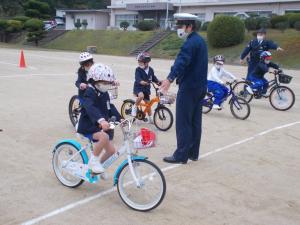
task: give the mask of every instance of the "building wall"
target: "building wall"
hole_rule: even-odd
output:
[[[95,16],[95,29],[99,29],[102,30],[106,29],[109,25],[109,14],[101,13],[97,13]]]
[[[257,4],[240,5],[222,6],[215,6],[193,7],[182,7],[181,12],[184,12],[196,14],[205,14],[205,21],[209,21],[213,20],[215,13],[220,13],[225,12],[223,13],[234,12],[238,13],[247,12],[269,11],[275,14],[284,15],[286,10],[299,10],[300,12],[300,2],[298,3],[279,3]]]
[[[285,14],[286,11],[300,11],[300,1],[290,2],[272,3],[272,1],[266,1],[266,3],[260,4],[255,4],[255,2],[264,2],[260,0],[247,1],[252,3],[246,4],[238,4],[246,1],[228,0],[217,0],[212,2],[212,0],[181,0],[181,4],[182,2],[181,12],[184,12],[196,14],[204,21],[210,21],[214,19],[215,13],[232,13],[259,12],[268,12],[281,15]],[[116,26],[116,20],[115,22],[116,15],[127,14],[138,14],[138,11],[127,11],[125,8],[127,3],[148,3],[159,2],[161,1],[151,0],[145,0],[141,1],[135,0],[112,0],[111,3],[112,6],[119,6],[117,7],[112,7],[112,11],[111,15],[110,24],[112,27]],[[179,5],[180,0],[170,0],[169,2]],[[204,3],[200,6],[185,6],[189,4],[199,4]],[[178,7],[176,12],[180,12]],[[228,2],[234,3],[228,5]],[[216,5],[211,5],[212,3],[216,3]],[[165,0],[160,2],[167,2]],[[221,5],[223,3],[226,5]]]
[[[66,30],[72,30],[77,28],[74,25],[74,20],[76,23],[77,19],[80,19],[81,23],[84,19],[86,19],[88,24],[86,29],[94,29],[92,30],[106,29],[109,24],[109,14],[107,13],[96,12],[90,13],[82,13],[76,12],[70,13],[72,12],[67,12],[66,15]],[[80,28],[83,29],[83,27]]]

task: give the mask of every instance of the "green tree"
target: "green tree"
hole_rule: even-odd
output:
[[[245,34],[245,27],[243,21],[236,17],[230,16],[218,16],[209,24],[207,33],[208,41],[211,46],[219,48],[222,47],[227,47],[235,45],[240,43],[244,40]]]
[[[39,18],[49,18],[50,16],[51,11],[48,3],[37,0],[28,0],[24,5],[25,15],[30,17]]]
[[[120,29],[121,27],[124,31],[128,29],[126,28],[128,28],[130,24],[126,21],[122,21],[120,24]]]
[[[31,19],[30,19],[25,22],[24,27],[28,32],[27,35],[27,41],[30,42],[34,42],[37,47],[38,45],[40,40],[45,36],[45,32],[43,29],[43,21],[35,18]]]
[[[74,27],[75,26],[78,31],[82,25],[80,21],[80,19],[76,19],[78,20],[74,23]]]

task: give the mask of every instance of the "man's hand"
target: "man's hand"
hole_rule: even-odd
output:
[[[87,88],[87,84],[83,83],[80,83],[79,89],[80,87],[81,90],[85,90]]]
[[[100,122],[100,128],[103,128],[101,129],[105,131],[109,130],[110,126],[108,122],[105,120],[104,120]]]
[[[240,64],[244,64],[246,62],[242,59],[240,59]]]
[[[167,78],[165,81],[164,79],[161,83],[160,90],[162,93],[166,93],[169,89],[171,84],[169,80]]]
[[[275,50],[279,51],[283,51],[285,50],[280,47],[279,47]]]

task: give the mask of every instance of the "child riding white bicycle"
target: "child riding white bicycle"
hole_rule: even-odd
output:
[[[237,79],[234,75],[227,71],[223,68],[225,61],[225,59],[223,55],[216,55],[213,60],[214,64],[209,74],[208,75],[208,81],[207,85],[208,87],[208,91],[213,93],[214,97],[213,108],[219,110],[223,108],[221,106],[228,93],[229,89],[225,86],[225,82],[222,80],[228,79],[232,80],[236,80]]]
[[[103,173],[104,169],[102,163],[116,152],[115,148],[112,142],[113,134],[110,130],[108,121],[112,116],[116,117],[117,121],[121,121],[121,116],[114,105],[110,103],[110,98],[107,90],[113,85],[117,84],[115,76],[112,70],[108,66],[101,64],[94,64],[93,61],[86,61],[83,65],[88,74],[87,73],[88,86],[84,94],[82,101],[82,109],[80,118],[78,123],[77,132],[86,136],[96,142],[93,145],[93,152],[90,157],[89,164],[90,169],[95,173]],[[100,155],[105,148],[105,151],[100,160]]]

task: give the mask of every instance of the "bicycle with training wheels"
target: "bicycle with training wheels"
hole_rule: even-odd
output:
[[[128,119],[120,123],[118,122],[110,122],[110,129],[115,129],[116,125],[120,127],[124,137],[124,141],[122,147],[114,154],[103,163],[103,167],[107,169],[119,158],[125,154],[126,158],[118,167],[114,174],[113,183],[117,188],[119,195],[124,203],[129,207],[138,211],[148,211],[153,209],[160,205],[164,198],[166,191],[166,183],[165,178],[161,170],[152,162],[147,159],[147,157],[138,155],[138,150],[153,147],[155,146],[156,136],[154,132],[146,128],[142,128],[140,132],[136,133],[132,131],[133,124],[135,119]],[[66,186],[72,188],[78,187],[85,181],[93,184],[100,181],[103,174],[94,174],[88,166],[88,156],[93,150],[93,144],[91,137],[88,138],[80,136],[87,141],[86,145],[82,147],[80,143],[74,140],[63,140],[57,143],[53,151],[52,165],[56,176],[61,183]]]
[[[238,119],[244,120],[248,118],[250,114],[250,106],[246,100],[240,97],[236,96],[234,92],[233,91],[233,85],[237,82],[233,81],[235,82],[228,82],[226,83],[229,87],[230,88],[227,94],[227,95],[223,101],[223,102],[227,101],[225,100],[230,97],[229,103],[230,107],[230,110],[233,116]],[[206,114],[210,112],[211,111],[213,107],[214,97],[213,93],[209,92],[208,91],[205,97],[202,102],[202,113]]]
[[[254,90],[251,88],[252,84],[251,82],[247,80],[241,81],[236,83],[234,87],[234,93],[238,96],[244,98],[249,104],[253,98],[258,99],[265,98],[269,98],[270,105],[275,109],[281,111],[285,111],[289,109],[294,105],[295,101],[295,95],[293,91],[288,87],[280,84],[287,84],[291,82],[292,78],[291,76],[284,74],[282,70],[276,70],[270,73],[274,75],[274,79],[268,81],[268,95],[264,96],[258,90]]]
[[[81,100],[78,95],[73,95],[75,96],[72,96],[69,102],[68,107],[69,117],[72,124],[75,127],[78,122],[80,116],[81,110]],[[118,95],[118,86],[114,85],[113,85],[109,88],[108,92],[111,100],[117,99]]]
[[[173,115],[170,109],[165,106],[166,104],[170,105],[174,103],[176,98],[176,94],[170,93],[168,93],[164,94],[160,92],[158,86],[156,86],[152,81],[151,83],[155,90],[156,94],[157,95],[148,102],[143,101],[137,108],[137,113],[135,118],[146,122],[147,121],[146,116],[150,112],[153,105],[157,103],[157,105],[154,111],[153,120],[154,125],[161,131],[165,131],[169,130],[172,126],[173,122]],[[123,118],[130,118],[133,105],[135,104],[135,101],[131,99],[125,99],[121,107],[121,114]]]

